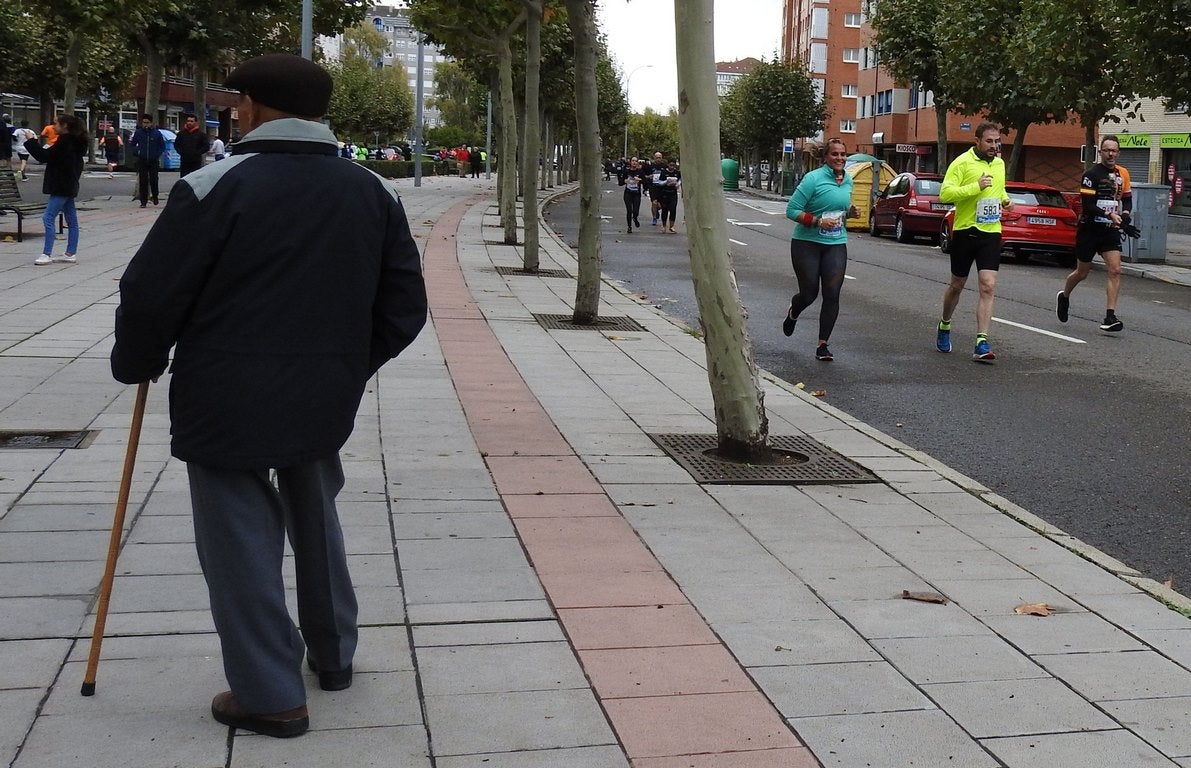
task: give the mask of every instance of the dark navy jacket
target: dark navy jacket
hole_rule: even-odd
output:
[[[427,304],[419,254],[398,196],[390,184],[367,169],[336,157],[336,137],[322,124],[295,118],[269,121],[242,138],[233,157],[191,173],[172,187],[167,205],[122,276],[111,363],[115,379],[128,384],[146,381],[165,371],[170,348],[175,346],[170,393],[173,455],[183,460],[220,468],[250,469],[286,466],[337,451],[348,438],[368,378],[412,342],[425,323]]]
[[[158,128],[152,126],[147,129],[140,127],[136,129],[130,139],[130,143],[134,151],[134,155],[138,158],[150,160],[159,160],[165,150],[165,139]]]

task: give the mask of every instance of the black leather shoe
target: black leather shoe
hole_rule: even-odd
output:
[[[333,671],[320,671],[312,657],[307,656],[307,662],[309,669],[317,675],[321,689],[325,691],[338,691],[347,689],[352,685],[353,677],[353,670],[351,664],[345,670]]]
[[[290,738],[302,735],[309,729],[308,711],[305,705],[293,709],[271,714],[256,714],[246,712],[237,701],[231,691],[225,691],[215,696],[211,704],[211,711],[215,720],[224,725],[277,738]]]

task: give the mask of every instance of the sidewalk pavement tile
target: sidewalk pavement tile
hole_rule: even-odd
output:
[[[620,513],[603,492],[585,494],[513,495],[503,497],[509,516],[515,521],[521,518],[588,517],[617,517]]]
[[[816,664],[858,661],[879,661],[880,657],[874,648],[839,618],[799,620],[759,617],[752,620],[733,623],[712,623],[712,627],[744,667],[748,669],[806,664]]]
[[[1059,655],[1039,655],[1034,658],[1051,673],[1061,679],[1092,701],[1099,702],[1128,699],[1143,699],[1191,696],[1191,672],[1157,653],[1147,650],[1097,653],[1067,653]]]
[[[569,494],[600,493],[602,489],[576,456],[532,457],[516,457],[494,456],[488,458],[487,462],[497,487],[503,495],[534,494]]]
[[[657,648],[588,649],[579,653],[585,671],[601,700],[649,696],[673,696],[695,694],[756,691],[756,687],[729,651],[722,645],[697,645]]]
[[[1045,617],[1018,615],[1000,617],[987,615],[983,620],[988,627],[1027,654],[1034,656],[1045,654],[1087,654],[1117,651],[1132,651],[1145,649],[1136,638],[1092,613],[1058,613]]]
[[[592,692],[586,688],[574,689],[447,695],[426,695],[425,702],[429,730],[433,735],[436,756],[453,756],[486,752],[505,752],[590,746],[613,745],[616,741]]]
[[[31,597],[0,598],[0,612],[5,618],[0,625],[0,640],[23,639],[48,639],[74,636],[86,614],[91,597],[87,596]]]
[[[475,512],[463,512],[447,514],[423,514],[395,515],[392,522],[394,535],[400,549],[402,541],[426,539],[505,538],[515,537],[516,533],[507,514],[495,503],[493,511]]]
[[[629,524],[620,516],[615,517],[519,518],[515,521],[518,534],[533,563],[534,569],[539,575],[558,575],[586,573],[601,577],[604,573],[655,571],[659,569],[658,562],[643,544]]]
[[[1017,680],[1049,677],[1043,668],[998,636],[987,631],[979,635],[873,640],[873,647],[911,681],[920,685],[939,683]]]
[[[552,642],[566,640],[558,622],[553,617],[544,620],[511,622],[494,622],[474,624],[456,624],[413,626],[412,631],[416,647],[420,649],[433,647],[490,644]]]
[[[981,738],[1075,731],[1105,730],[1117,727],[1117,723],[1061,682],[1052,678],[1037,678],[1021,680],[943,683],[924,686],[924,692],[974,737]]]
[[[806,585],[788,572],[781,578],[756,582],[746,578],[742,583],[726,582],[693,584],[684,590],[711,624],[742,622],[759,617],[795,620],[831,619],[836,617]]]
[[[440,757],[435,760],[438,768],[629,768],[629,764],[619,746],[582,747],[544,750],[521,751],[502,753],[487,753],[454,757]]]
[[[1113,594],[1095,593],[1081,596],[1080,601],[1090,609],[1102,617],[1128,631],[1133,632],[1148,630],[1181,630],[1191,636],[1191,623],[1186,616],[1171,610],[1148,594],[1136,592],[1128,594]]]
[[[952,600],[974,616],[1013,616],[1016,606],[1028,603],[1046,603],[1053,611],[1066,613],[1085,612],[1084,607],[1059,591],[1023,571],[1022,578],[1006,579],[960,580],[936,579],[933,583],[937,590]]]
[[[709,644],[717,644],[718,640],[690,605],[658,605],[645,607],[631,607],[560,609],[558,613],[575,650],[618,648],[636,648]]]
[[[432,768],[423,725],[390,726],[382,727],[324,729],[316,712],[311,714],[312,730],[302,737],[298,750],[292,740],[280,740],[237,731],[228,768],[275,768],[279,766],[323,766],[334,761],[333,755],[348,760],[351,768],[389,768],[394,765],[403,768]],[[220,761],[211,765],[225,765]]]
[[[453,603],[409,604],[407,611],[409,623],[414,624],[481,622],[530,621],[556,618],[550,604],[544,599],[513,599],[491,601],[475,600]]]
[[[0,597],[44,597],[60,595],[88,595],[94,590],[104,571],[104,563],[92,561],[80,561],[74,563],[42,562],[0,563]]]
[[[1001,764],[989,755],[943,712],[933,709],[913,711],[797,718],[789,722],[826,768],[855,768],[859,766],[910,766],[921,768],[996,768]],[[1086,765],[1084,761],[1042,763],[1048,768],[1062,765]]]
[[[549,594],[551,602],[556,609],[577,608],[647,606],[665,604],[675,605],[687,603],[687,598],[664,570],[653,570],[644,572],[602,573],[596,579],[588,572],[575,573],[539,574],[540,581]]]
[[[1130,732],[1120,729],[1082,733],[1065,733],[984,740],[982,744],[1012,768],[1052,768],[1056,766],[1088,766],[1089,756],[1095,756],[1096,764],[1106,766],[1127,766],[1131,768],[1170,768],[1176,764]]]
[[[683,755],[672,757],[634,759],[633,768],[819,768],[819,764],[809,750],[801,747],[732,752],[715,754]]]
[[[1191,758],[1191,728],[1187,728],[1191,720],[1191,697],[1160,698],[1103,702],[1099,705],[1110,715],[1166,755],[1178,758]]]
[[[85,765],[89,768],[173,768],[177,766],[219,766],[226,764],[226,739],[220,737],[228,730],[213,721],[209,714],[196,713],[195,701],[188,701],[186,714],[179,716],[178,710],[164,709],[142,714],[109,712],[102,703],[103,690],[100,686],[95,696],[87,699],[93,706],[83,713],[39,717],[34,723],[19,756],[13,764],[13,768],[56,768]]]
[[[43,640],[32,639],[26,640],[8,640],[0,643],[0,690],[26,688],[47,688],[58,674],[64,659],[71,648],[73,641],[65,638],[48,638]]]
[[[934,588],[911,571],[899,565],[857,568],[825,568],[800,571],[799,576],[813,589],[820,599],[829,602],[843,600],[884,600],[900,596],[903,591],[920,592],[934,592]]]
[[[776,714],[768,700],[759,692],[661,696],[605,700],[604,705],[631,760],[652,757],[799,747],[800,743]]]
[[[979,635],[987,631],[982,624],[954,603],[943,605],[891,597],[887,600],[849,600],[829,601],[828,606],[854,627],[864,637],[870,640],[893,638],[924,638],[963,635]]]
[[[537,642],[531,643],[468,645],[418,648],[418,666],[425,695],[448,695],[542,690],[587,689],[588,684],[571,648],[566,642]]]
[[[810,664],[775,667],[753,667],[750,672],[785,718],[864,714],[881,712],[934,709],[935,705],[886,661]]]

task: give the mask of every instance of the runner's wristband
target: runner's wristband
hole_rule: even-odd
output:
[[[808,211],[803,211],[796,219],[797,222],[809,227],[814,225],[815,221],[814,215]]]

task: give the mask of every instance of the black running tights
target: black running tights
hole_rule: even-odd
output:
[[[791,243],[791,260],[798,284],[799,292],[792,297],[793,317],[797,317],[817,299],[821,285],[823,300],[820,314],[819,339],[827,341],[830,337],[839,313],[839,301],[847,263],[846,244],[827,245],[809,241],[793,239]]]
[[[631,191],[627,189],[624,192],[624,201],[626,209],[626,213],[627,225],[631,228],[639,217],[640,206],[642,195],[641,191]]]

